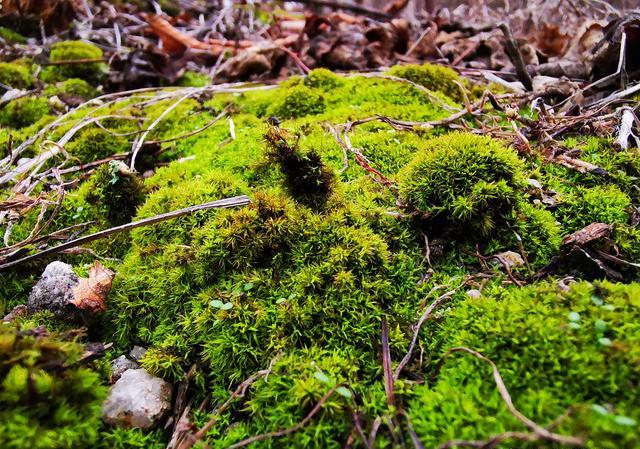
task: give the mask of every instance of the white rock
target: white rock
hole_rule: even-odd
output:
[[[144,356],[147,351],[147,349],[141,346],[134,346],[129,353],[130,358],[138,362],[139,362],[142,357]]]
[[[73,288],[78,285],[79,280],[78,276],[74,273],[71,266],[65,263],[58,261],[54,261],[47,265],[41,277],[37,283],[33,288],[28,299],[27,306],[30,312],[36,312],[42,310],[48,310],[52,312],[59,318],[76,318],[80,310],[69,302],[74,298]]]
[[[482,295],[481,291],[477,289],[471,289],[466,292],[467,296],[473,299],[479,299]]]
[[[109,395],[102,408],[103,419],[107,424],[119,427],[130,428],[150,429],[157,425],[171,407],[172,388],[170,384],[142,369],[129,369],[124,372],[116,383],[111,387]]]
[[[111,361],[111,382],[116,382],[121,376],[124,372],[130,369],[136,369],[140,367],[136,362],[129,359],[124,355],[121,355],[121,356]]]

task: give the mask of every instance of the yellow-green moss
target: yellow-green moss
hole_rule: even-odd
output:
[[[23,97],[10,102],[0,109],[0,125],[2,125],[16,129],[23,128],[34,124],[46,116],[52,111],[47,98],[37,97]]]
[[[0,26],[0,38],[8,42],[22,44],[26,43],[26,38],[20,34],[8,28]]]
[[[84,63],[76,63],[46,66],[43,70],[41,78],[47,82],[56,81],[63,81],[69,78],[79,78],[92,83],[100,82],[106,72],[106,65],[101,62],[86,62]],[[54,44],[51,48],[50,53],[50,62],[54,63],[57,62],[81,60],[89,59],[91,60],[103,58],[103,53],[101,49],[90,43],[82,41],[63,41]]]
[[[1,83],[12,88],[21,89],[26,89],[31,87],[33,83],[32,75],[28,67],[24,65],[16,63],[0,62],[0,83]]]
[[[84,163],[100,160],[115,154],[120,154],[131,150],[131,145],[125,137],[112,135],[99,128],[94,128],[86,128],[78,133],[70,143],[65,147],[70,155],[77,158]]]
[[[462,83],[462,78],[452,69],[444,66],[426,63],[422,65],[411,64],[395,66],[388,71],[388,74],[394,76],[406,79],[421,85],[433,91],[441,92],[449,97],[457,100],[461,100],[462,96],[460,87],[455,82]]]

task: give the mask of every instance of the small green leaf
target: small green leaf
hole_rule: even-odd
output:
[[[253,283],[249,282],[244,284],[243,288],[245,292],[250,290],[254,287]]]
[[[597,333],[601,334],[605,332],[606,328],[606,324],[603,320],[599,319],[595,321],[595,328]]]
[[[570,322],[569,325],[570,328],[573,329],[580,329],[581,327],[581,325],[579,323],[575,322]]]
[[[222,308],[223,304],[223,302],[219,300],[212,300],[210,303],[211,306],[215,308]]]
[[[287,298],[281,297],[276,300],[276,304],[281,304],[287,301]]]
[[[598,338],[598,343],[604,346],[611,346],[612,342],[609,338],[605,337],[602,337]]]
[[[603,416],[608,415],[609,412],[608,411],[604,406],[597,404],[592,404],[591,407],[593,411]]]
[[[292,300],[296,298],[297,297],[296,293],[291,293],[288,298],[290,300]]]
[[[233,306],[234,305],[230,302],[223,303],[220,307],[221,310],[230,310]]]
[[[613,311],[615,310],[615,306],[610,304],[606,304],[605,306],[604,304],[602,308],[608,311]]]
[[[572,322],[576,322],[580,321],[580,314],[577,312],[570,312],[568,315],[568,319]]]
[[[626,416],[618,415],[612,420],[616,423],[623,426],[635,426],[636,424],[636,420],[632,418]]]
[[[314,373],[314,377],[319,381],[323,383],[328,384],[330,383],[330,380],[327,375],[320,371],[318,371]]]
[[[336,388],[336,393],[348,399],[350,399],[352,398],[352,394],[350,390],[347,388],[343,386]]]
[[[591,295],[591,300],[594,304],[599,306],[602,305],[603,305],[604,301],[600,298],[594,295],[592,297]]]

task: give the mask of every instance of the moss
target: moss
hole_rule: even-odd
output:
[[[2,325],[0,331],[0,445],[6,449],[39,448],[46,449],[69,448],[91,448],[96,441],[100,425],[101,407],[106,391],[100,384],[97,374],[76,364],[83,351],[81,344],[40,335],[41,331],[18,331],[9,325]]]
[[[158,430],[147,432],[137,429],[127,429],[114,428],[105,430],[100,433],[99,439],[95,448],[100,449],[164,449],[166,446],[166,437],[162,432]]]
[[[344,84],[342,78],[327,69],[320,68],[311,71],[304,79],[304,85],[312,88],[321,89],[327,91],[341,86]]]
[[[82,163],[86,163],[106,158],[115,154],[120,154],[129,151],[131,147],[130,143],[125,137],[112,135],[99,128],[85,128],[77,134],[72,141],[67,144],[66,149],[71,156],[79,159]]]
[[[44,69],[41,76],[43,80],[48,82],[57,81],[63,81],[69,78],[79,78],[91,83],[96,83],[100,81],[106,72],[106,64],[99,62],[88,62],[84,63],[76,63],[56,65],[49,66]],[[50,55],[50,62],[54,63],[56,62],[71,61],[89,59],[100,59],[104,56],[101,49],[91,43],[80,41],[63,41],[54,44],[51,48]]]
[[[18,33],[8,28],[0,26],[0,38],[8,42],[21,44],[25,44],[27,41],[25,37]]]
[[[514,207],[518,198],[518,191],[523,185],[523,164],[518,158],[515,152],[503,146],[499,141],[484,137],[461,133],[453,133],[428,140],[415,157],[399,174],[399,189],[404,200],[421,212],[434,219],[442,219],[458,227],[465,227],[469,226],[483,234],[488,234]]]
[[[29,68],[21,64],[16,63],[0,62],[0,83],[16,89],[27,89],[31,87],[33,83],[33,80]]]
[[[629,216],[630,198],[615,185],[606,185],[589,188],[579,187],[573,190],[565,197],[556,214],[566,233],[572,233],[594,222],[600,222],[610,224],[623,224],[627,222]]]
[[[58,83],[45,89],[44,94],[50,96],[56,95],[64,97],[76,97],[85,101],[95,97],[98,91],[83,79],[76,78],[72,78]]]
[[[10,102],[0,110],[0,125],[2,125],[17,129],[24,128],[34,124],[49,114],[51,110],[47,99],[40,97],[23,97]]]
[[[286,141],[286,132],[276,127],[270,127],[265,137],[269,146],[268,156],[274,163],[278,164],[282,173],[286,176],[288,189],[293,197],[310,207],[320,208],[325,204],[332,191],[333,185],[335,181],[332,173],[323,163],[318,153],[313,150],[303,154]]]
[[[428,64],[418,65],[412,64],[396,66],[390,69],[387,74],[406,79],[421,85],[430,90],[440,92],[455,100],[461,100],[462,95],[459,87],[456,82],[462,83],[462,78],[452,69],[443,66],[426,63]]]
[[[640,418],[636,400],[639,393],[637,362],[639,356],[640,330],[638,323],[640,308],[640,284],[622,285],[603,282],[595,284],[584,283],[572,284],[570,291],[561,291],[553,281],[521,289],[494,289],[479,299],[468,299],[448,314],[445,321],[440,325],[442,340],[433,346],[441,357],[450,347],[463,346],[479,351],[496,363],[517,408],[533,420],[544,425],[563,413],[568,406],[575,406],[577,411],[559,425],[557,432],[587,437],[587,448],[635,448],[638,442],[634,425],[615,424],[615,416],[629,416],[637,422]],[[508,411],[497,391],[488,366],[468,355],[455,354],[446,359],[433,388],[419,385],[408,409],[417,433],[426,447],[433,447],[451,439],[485,439],[500,432],[525,429]],[[593,411],[592,406],[604,407],[604,414]],[[519,447],[530,447],[516,442]]]
[[[284,96],[269,107],[268,114],[283,119],[297,118],[321,113],[325,111],[326,107],[325,101],[321,91],[302,86],[297,86],[288,90]]]
[[[211,80],[209,76],[201,73],[190,71],[186,71],[177,81],[176,79],[175,85],[179,86],[192,87],[202,87],[210,84]]]

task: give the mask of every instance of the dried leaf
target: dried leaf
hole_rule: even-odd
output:
[[[583,246],[586,244],[609,236],[612,230],[612,226],[604,223],[593,223],[574,233],[567,236],[563,239],[561,244],[563,247],[570,246]]]
[[[89,269],[89,278],[80,278],[77,286],[73,288],[74,299],[70,302],[79,308],[93,313],[106,311],[106,298],[110,290],[115,273],[110,270],[105,268],[100,262],[96,261],[93,266]]]

